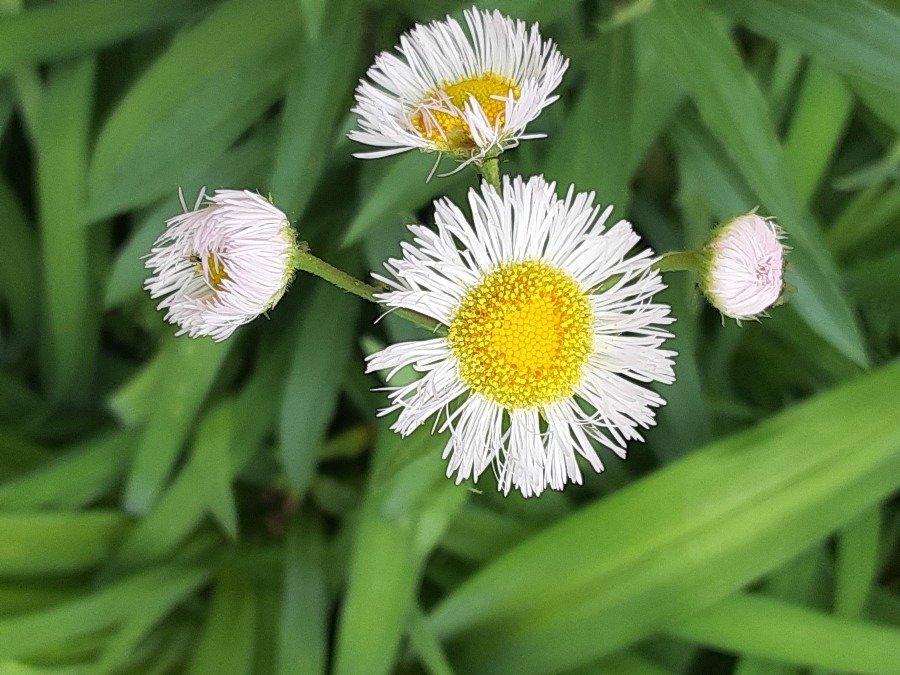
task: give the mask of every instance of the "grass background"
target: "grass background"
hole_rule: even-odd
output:
[[[362,371],[363,353],[418,332],[391,317],[374,327],[377,309],[303,276],[274,311],[222,344],[175,337],[142,289],[142,256],[178,207],[176,188],[250,187],[272,195],[321,257],[363,276],[398,249],[404,223],[431,219],[430,199],[446,193],[459,200],[476,181],[472,171],[424,182],[433,158],[415,153],[376,161],[353,160],[348,139],[353,87],[378,49],[390,48],[410,24],[459,12],[469,3],[405,0],[70,0],[57,2],[0,1],[0,673],[569,673],[786,675],[790,673],[900,673],[899,516],[895,494],[900,480],[900,14],[894,2],[791,0],[498,1],[493,7],[540,25],[572,61],[557,101],[532,126],[549,135],[504,155],[503,173],[537,174],[596,193],[660,251],[700,245],[715,222],[758,207],[785,227],[792,247],[790,280],[798,292],[769,319],[739,327],[702,304],[690,275],[669,275],[666,299],[675,307],[679,374],[646,444],[632,444],[627,463],[608,456],[606,473],[538,499],[498,496],[488,476],[473,490],[445,479],[439,436],[396,437],[373,412],[386,401]]]

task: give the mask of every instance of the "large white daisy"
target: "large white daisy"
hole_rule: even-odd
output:
[[[627,256],[640,239],[626,220],[604,228],[612,206],[602,211],[593,205],[594,193],[575,193],[572,187],[562,201],[543,177],[505,179],[501,194],[487,184],[469,193],[471,221],[447,198],[435,202],[436,230],[412,224],[413,243],[403,243],[402,258],[387,261],[388,276],[375,276],[391,289],[378,297],[385,305],[415,310],[447,326],[447,336],[391,345],[367,358],[367,371],[388,370],[387,381],[408,365],[422,376],[406,386],[388,387],[390,403],[380,414],[400,411],[391,428],[405,436],[434,415],[436,429],[450,431],[444,455],[457,482],[477,477],[491,465],[504,494],[513,486],[526,496],[540,494],[546,486],[561,490],[567,481],[582,482],[576,455],[582,456],[597,472],[603,469],[595,441],[624,457],[627,440],[643,440],[638,430],[655,424],[654,408],[665,403],[646,383],[674,381],[672,352],[660,348],[669,333],[661,327],[672,322],[669,306],[654,301],[653,296],[664,288],[650,249]]]
[[[522,139],[540,137],[544,134],[525,134],[525,127],[548,105],[559,97],[552,95],[569,64],[551,41],[542,39],[536,24],[528,30],[525,23],[508,18],[498,12],[482,11],[473,8],[464,12],[467,31],[453,18],[416,26],[400,38],[399,55],[389,52],[379,54],[356,89],[356,106],[352,110],[359,116],[359,128],[349,132],[350,139],[384,149],[356,154],[363,158],[383,157],[415,148],[451,154],[461,160],[477,162],[515,146]]]
[[[193,210],[189,210],[181,197],[184,212],[166,220],[166,230],[156,241],[144,264],[154,272],[143,284],[153,298],[163,297],[157,308],[166,311],[165,320],[179,326],[176,335],[187,334],[191,337],[208,336],[219,342],[231,335],[237,327],[249,322],[275,305],[284,293],[295,272],[291,260],[296,244],[294,231],[284,213],[259,194],[246,190],[217,190],[211,197],[201,190]]]
[[[711,303],[724,315],[740,320],[756,318],[778,302],[781,297],[784,285],[785,247],[781,240],[783,235],[780,229],[773,221],[751,212],[720,225],[713,233],[703,252],[703,267],[700,278],[702,290]]]

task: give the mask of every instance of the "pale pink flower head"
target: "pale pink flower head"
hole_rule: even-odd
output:
[[[259,194],[250,190],[216,190],[210,197],[202,189],[192,211],[181,199],[184,212],[166,220],[166,231],[158,238],[144,264],[154,273],[143,284],[153,298],[163,298],[157,309],[166,310],[165,320],[180,327],[176,335],[187,334],[191,337],[209,336],[218,341],[226,339],[241,325],[248,323],[274,306],[284,293],[294,274],[293,255],[297,245],[294,231],[284,213]]]
[[[713,233],[703,252],[704,259],[701,277],[701,288],[707,298],[722,314],[739,320],[754,319],[778,302],[784,286],[783,273],[785,265],[785,247],[781,240],[783,235],[779,227],[771,220],[751,212],[720,225]]]

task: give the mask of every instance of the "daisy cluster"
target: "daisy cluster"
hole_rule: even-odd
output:
[[[628,442],[643,440],[641,432],[655,424],[655,410],[666,402],[651,385],[674,382],[674,352],[664,348],[673,318],[667,305],[656,298],[665,287],[657,266],[660,258],[643,245],[628,220],[610,221],[613,206],[597,206],[595,194],[562,188],[543,176],[498,178],[497,157],[523,140],[544,135],[526,128],[552,102],[569,62],[537,28],[492,11],[464,11],[462,23],[452,18],[416,26],[401,37],[396,50],[379,53],[356,89],[356,125],[349,138],[375,148],[355,156],[377,158],[412,150],[450,157],[462,166],[475,165],[486,181],[469,191],[466,211],[444,197],[434,202],[434,226],[410,225],[411,241],[401,243],[401,257],[387,261],[374,297],[381,305],[429,319],[439,329],[433,338],[391,344],[367,356],[367,372],[384,372],[388,402],[379,414],[395,416],[391,428],[404,437],[431,420],[432,430],[446,435],[447,476],[476,481],[490,467],[503,494],[514,488],[526,497],[582,481],[582,466],[604,470],[598,450],[605,448],[624,459]],[[209,197],[202,191],[195,207],[170,219],[145,264],[154,272],[145,285],[180,333],[221,339],[276,305],[304,255],[283,212],[256,193],[221,189]],[[701,290],[724,315],[744,320],[761,314],[780,298],[784,263],[780,231],[772,222],[750,213],[718,228],[701,254]],[[304,268],[340,285],[326,273]]]

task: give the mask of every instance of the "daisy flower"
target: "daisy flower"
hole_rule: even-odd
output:
[[[544,137],[544,134],[525,134],[525,127],[558,97],[552,94],[569,64],[551,41],[542,39],[536,24],[528,30],[525,23],[508,18],[498,12],[482,11],[473,8],[464,12],[466,30],[453,18],[416,26],[400,38],[399,55],[389,52],[379,54],[356,89],[356,105],[352,110],[359,116],[359,128],[349,132],[350,139],[383,149],[355,154],[362,158],[378,158],[414,149],[450,154],[466,163],[482,161],[518,144],[521,139]]]
[[[211,197],[201,190],[193,210],[188,210],[179,191],[184,212],[166,221],[166,230],[156,241],[144,264],[154,272],[143,284],[153,299],[163,297],[157,308],[166,311],[165,320],[180,327],[176,335],[187,334],[191,337],[208,336],[219,342],[230,336],[238,326],[248,323],[274,306],[284,293],[294,273],[291,260],[296,244],[294,232],[285,214],[258,194],[245,190],[217,190]]]
[[[472,222],[447,198],[435,202],[436,231],[412,224],[413,243],[404,243],[402,258],[387,261],[388,276],[375,276],[391,289],[378,297],[387,306],[415,310],[447,326],[447,336],[391,345],[367,358],[367,372],[388,370],[387,381],[408,365],[421,376],[410,384],[388,388],[390,403],[380,414],[400,412],[391,428],[405,436],[435,415],[434,428],[450,431],[443,455],[458,483],[493,467],[501,492],[516,488],[525,496],[538,495],[548,486],[557,490],[582,480],[576,457],[580,454],[596,472],[603,469],[594,441],[624,458],[627,440],[643,440],[638,430],[655,424],[654,409],[665,401],[645,384],[674,381],[672,352],[660,348],[669,333],[661,327],[672,322],[669,307],[652,299],[664,287],[649,249],[627,257],[639,240],[630,223],[621,220],[607,230],[604,225],[612,210],[593,206],[594,193],[575,193],[572,187],[562,201],[543,177],[505,179],[500,193],[485,183],[469,192]]]
[[[700,278],[701,289],[710,302],[724,315],[740,320],[755,318],[777,303],[782,294],[785,246],[781,242],[782,232],[775,223],[754,213],[749,213],[721,225],[714,231],[703,251],[703,265]]]

